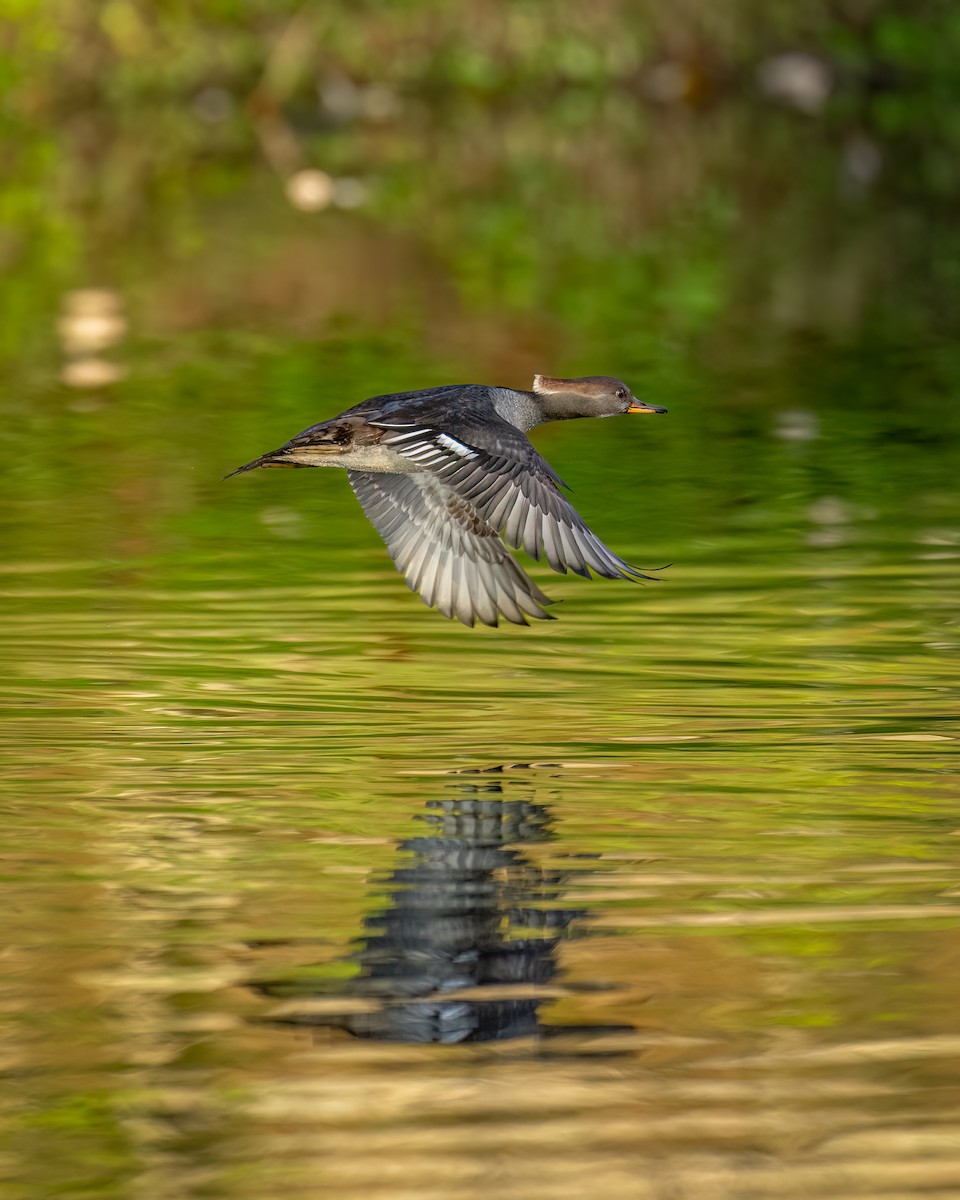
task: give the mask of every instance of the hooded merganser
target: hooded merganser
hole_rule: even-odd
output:
[[[496,627],[499,615],[514,623],[527,625],[526,617],[551,619],[543,607],[552,603],[522,571],[503,544],[522,549],[539,561],[542,553],[554,571],[634,580],[652,578],[618,557],[589,529],[559,489],[566,486],[526,437],[527,431],[544,422],[581,417],[602,417],[628,413],[665,413],[666,409],[637,400],[625,384],[611,376],[562,379],[536,375],[531,392],[483,385],[452,385],[370,398],[332,419],[310,427],[280,448],[239,467],[231,476],[260,467],[343,467],[364,511],[385,542],[396,566],[427,604],[471,627],[477,621]]]

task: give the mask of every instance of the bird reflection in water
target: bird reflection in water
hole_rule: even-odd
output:
[[[458,782],[455,796],[428,800],[419,819],[431,826],[428,834],[403,840],[397,847],[403,861],[382,882],[388,905],[364,920],[365,933],[350,960],[359,963],[359,976],[344,984],[276,980],[256,985],[258,991],[293,1002],[270,1020],[305,1026],[339,1028],[359,1038],[418,1043],[482,1042],[571,1031],[570,1026],[547,1027],[540,1019],[540,1006],[560,993],[551,984],[558,974],[557,948],[586,910],[557,907],[569,870],[544,870],[524,855],[524,847],[552,839],[549,810],[515,779],[508,780],[483,772]]]

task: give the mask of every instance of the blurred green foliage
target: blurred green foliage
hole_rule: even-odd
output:
[[[7,153],[0,169],[0,265],[21,284],[4,295],[0,359],[28,361],[56,292],[92,275],[116,285],[157,275],[160,261],[202,261],[211,227],[227,209],[265,248],[271,232],[283,237],[263,179],[311,165],[369,183],[368,216],[444,265],[459,296],[475,307],[575,317],[620,344],[628,322],[686,340],[737,310],[748,328],[773,308],[788,326],[849,327],[885,303],[898,326],[953,320],[960,265],[952,202],[958,183],[960,120],[955,120],[960,20],[948,4],[873,3],[638,5],[612,0],[586,10],[571,4],[483,3],[464,9],[435,0],[391,6],[333,3],[174,3],[4,0],[0,7],[0,118]]]
[[[80,94],[118,103],[198,88],[213,81],[244,89],[262,80],[287,94],[306,82],[312,69],[334,70],[412,88],[465,87],[483,92],[569,83],[602,86],[632,78],[646,64],[666,57],[695,63],[705,78],[727,84],[739,71],[776,50],[798,48],[828,55],[848,72],[869,79],[931,81],[954,90],[960,19],[948,0],[872,0],[811,0],[801,5],[780,0],[740,0],[723,6],[695,0],[669,6],[646,0],[602,0],[589,8],[566,2],[480,0],[466,10],[445,0],[414,0],[389,6],[340,0],[208,0],[204,3],[136,0],[3,0],[0,10],[7,96],[37,107],[69,103]]]

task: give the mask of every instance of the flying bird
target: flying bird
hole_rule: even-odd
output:
[[[604,417],[627,413],[665,413],[666,409],[638,400],[621,380],[600,375],[567,380],[537,375],[530,391],[474,384],[445,386],[369,398],[336,417],[306,429],[284,445],[238,468],[226,478],[261,467],[343,467],[366,515],[382,537],[397,568],[427,604],[471,627],[477,622],[496,627],[499,617],[526,626],[527,618],[552,619],[545,607],[552,603],[518,565],[503,543],[545,560],[556,572],[634,580],[651,578],[616,555],[588,527],[563,494],[564,483],[526,437],[527,431],[544,422],[582,417]]]

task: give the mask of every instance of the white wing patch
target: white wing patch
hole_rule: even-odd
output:
[[[479,453],[448,434],[425,427],[411,429],[407,432],[393,434],[384,439],[384,444],[395,448],[398,453],[421,466],[438,467],[451,466],[459,462],[479,458]]]
[[[467,459],[474,459],[478,457],[477,452],[445,433],[439,433],[436,439],[439,443],[447,448],[460,457]]]
[[[445,454],[433,440],[434,432],[428,428],[413,428],[410,432],[394,435],[384,439],[384,444],[395,447],[398,453],[419,465],[426,466],[435,466],[444,462]]]

